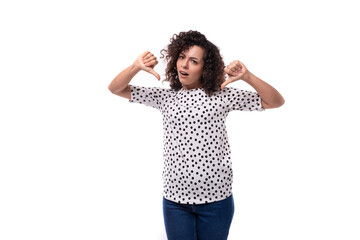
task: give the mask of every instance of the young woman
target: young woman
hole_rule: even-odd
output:
[[[165,226],[168,239],[193,240],[191,239],[218,240],[227,239],[234,212],[234,203],[232,193],[232,169],[229,144],[225,124],[225,120],[229,112],[234,110],[247,111],[261,111],[265,109],[280,107],[284,103],[284,99],[277,90],[248,71],[244,64],[237,60],[225,67],[219,49],[202,34],[196,31],[189,31],[176,34],[171,38],[168,48],[161,51],[163,57],[167,60],[166,77],[165,81],[169,81],[171,88],[147,87],[129,85],[130,81],[139,71],[143,70],[153,75],[160,80],[160,75],[153,70],[158,62],[156,57],[150,52],[143,52],[133,64],[116,76],[109,86],[109,90],[115,94],[128,99],[133,103],[141,103],[159,110],[163,115],[164,145],[163,154],[164,158],[163,181],[163,210]],[[230,83],[238,80],[243,80],[252,86],[257,92],[246,91],[231,87],[225,87]]]

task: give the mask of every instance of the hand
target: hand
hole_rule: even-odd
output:
[[[154,68],[158,63],[157,59],[151,52],[147,51],[143,53],[137,58],[137,59],[134,64],[139,68],[153,75],[159,80],[160,80],[160,76],[155,70],[154,72]]]
[[[243,63],[238,60],[236,60],[232,62],[227,66],[226,67],[224,71],[228,75],[228,79],[221,85],[221,89],[224,89],[225,86],[230,83],[241,79],[244,80],[245,77],[250,73]]]

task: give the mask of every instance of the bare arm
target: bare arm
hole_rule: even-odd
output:
[[[261,98],[262,107],[265,109],[273,108],[277,108],[283,105],[285,101],[280,93],[273,87],[269,84],[254,75],[250,72],[248,72],[248,74],[244,76],[243,80],[253,87],[260,96]]]
[[[275,108],[279,107],[283,105],[285,101],[280,93],[273,87],[269,84],[257,77],[255,75],[248,71],[244,64],[237,60],[235,60],[225,68],[225,73],[227,73],[229,77],[222,85],[222,89],[228,84],[235,81],[240,80],[240,79],[246,82],[253,87],[260,96],[263,109]]]
[[[147,71],[153,75],[160,80],[159,74],[155,72],[153,68],[157,65],[157,61],[155,56],[151,53],[147,51],[140,55],[134,63],[125,69],[121,72],[113,79],[108,88],[112,93],[130,100],[131,96],[130,88],[129,84],[133,77],[141,70]]]
[[[132,79],[140,70],[139,68],[138,68],[133,64],[118,74],[110,84],[108,88],[113,94],[126,98],[130,100],[131,99],[131,95],[129,83]]]

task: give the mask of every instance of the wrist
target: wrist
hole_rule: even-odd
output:
[[[132,73],[136,74],[140,71],[142,70],[140,66],[139,66],[135,63],[133,63],[130,67],[130,69]]]
[[[243,75],[242,80],[248,83],[251,81],[254,75],[249,71],[248,71]]]

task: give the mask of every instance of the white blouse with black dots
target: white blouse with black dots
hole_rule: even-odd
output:
[[[131,91],[131,98],[128,102],[139,103],[161,110],[163,118],[163,141],[164,145],[163,154],[164,161],[163,176],[163,196],[170,201],[186,204],[200,204],[223,200],[231,195],[233,177],[230,147],[225,124],[225,120],[229,112],[233,110],[248,111],[263,111],[260,96],[255,92],[242,90],[232,87],[226,87],[222,90],[216,92],[209,98],[202,88],[188,90],[184,89],[177,91],[171,89],[158,87],[146,87],[130,85]]]

